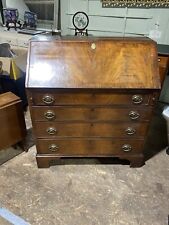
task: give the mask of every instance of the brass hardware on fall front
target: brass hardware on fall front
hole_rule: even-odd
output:
[[[28,66],[26,88],[27,86],[28,99],[33,96],[33,102],[29,101],[36,137],[37,151],[36,159],[39,167],[47,168],[52,164],[49,162],[65,157],[116,157],[130,161],[130,167],[139,167],[144,164],[145,142],[147,135],[148,129],[156,102],[160,93],[161,81],[164,77],[160,78],[159,73],[160,67],[163,72],[167,70],[168,61],[161,55],[157,56],[157,49],[154,41],[135,37],[126,37],[120,38],[114,37],[104,38],[88,36],[82,40],[62,37],[57,40],[46,41],[44,45],[41,39],[30,43],[28,58],[29,64]],[[36,71],[32,69],[36,67]],[[45,67],[43,67],[45,61]]]
[[[47,133],[50,135],[54,135],[57,131],[54,127],[50,127],[48,128],[47,129]]]
[[[59,146],[58,146],[55,144],[51,144],[49,147],[49,151],[55,152],[59,150]]]
[[[132,150],[132,149],[131,145],[127,144],[125,144],[122,146],[122,150],[125,152],[128,152]]]
[[[130,127],[128,127],[125,131],[127,135],[131,135],[135,134],[136,130],[134,128]]]
[[[133,95],[132,98],[133,103],[136,104],[141,104],[143,100],[143,97],[140,95]]]
[[[94,43],[91,44],[91,49],[94,50],[96,49],[96,44]]]
[[[135,120],[139,118],[140,116],[140,114],[136,111],[130,111],[129,114],[129,116],[131,120]]]
[[[44,113],[44,117],[48,120],[53,120],[55,118],[55,114],[54,111],[50,110],[49,110]]]
[[[48,105],[52,104],[54,101],[54,97],[51,95],[45,95],[42,100],[43,100],[44,103]]]

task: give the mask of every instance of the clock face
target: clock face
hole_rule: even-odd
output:
[[[86,13],[82,12],[78,12],[74,14],[73,19],[73,25],[74,25],[76,29],[81,31],[85,29],[88,25],[89,23],[89,19]]]

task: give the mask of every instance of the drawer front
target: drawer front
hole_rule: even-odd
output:
[[[159,67],[162,67],[167,68],[168,66],[169,60],[169,56],[158,56],[158,61]]]
[[[161,82],[162,84],[164,80],[169,66],[169,57],[167,56],[160,56],[158,57],[159,71]]]
[[[37,107],[32,107],[32,114],[35,121],[80,121],[78,120],[85,121],[94,121],[101,120],[106,121],[110,120],[117,121],[148,121],[151,117],[152,113],[152,109],[150,108],[144,110],[140,109],[130,108],[117,108],[89,107],[84,108],[80,107],[69,107],[53,106],[47,107],[49,106],[41,106]]]
[[[63,137],[144,137],[147,131],[148,123],[125,123],[127,122],[121,123],[71,123],[43,122],[36,122],[35,124],[35,128],[36,136],[39,138]]]
[[[33,105],[146,105],[150,104],[151,100],[151,95],[145,94],[120,94],[108,93],[104,94],[100,93],[93,94],[77,93],[48,93],[34,92],[33,94],[32,101]]]
[[[56,139],[51,139],[47,140],[43,139],[42,140],[38,139],[37,142],[37,152],[40,154],[51,154],[68,156],[73,155],[91,156],[104,155],[111,155],[115,154],[119,155],[124,154],[130,154],[141,153],[142,151],[143,146],[144,142],[143,140],[134,140],[134,141],[126,139],[118,139],[120,140],[112,139]]]

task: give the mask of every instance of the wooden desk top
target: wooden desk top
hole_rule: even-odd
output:
[[[155,42],[147,38],[98,38],[90,37],[82,39],[77,38],[61,38],[57,40],[47,41],[32,41],[29,48],[26,87],[33,88],[104,88],[112,88],[119,89],[117,88],[130,89],[160,89],[160,79],[158,69],[157,50]]]

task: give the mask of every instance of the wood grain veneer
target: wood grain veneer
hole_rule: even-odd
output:
[[[138,167],[144,165],[144,145],[146,138],[153,111],[159,96],[162,79],[160,81],[158,56],[155,42],[147,38],[75,38],[63,38],[53,41],[32,41],[29,47],[28,62],[26,84],[34,131],[36,139],[37,153],[36,157],[39,168],[45,168],[50,166],[50,161],[65,157],[116,157],[129,160],[131,167]],[[160,65],[163,65],[163,58]]]

